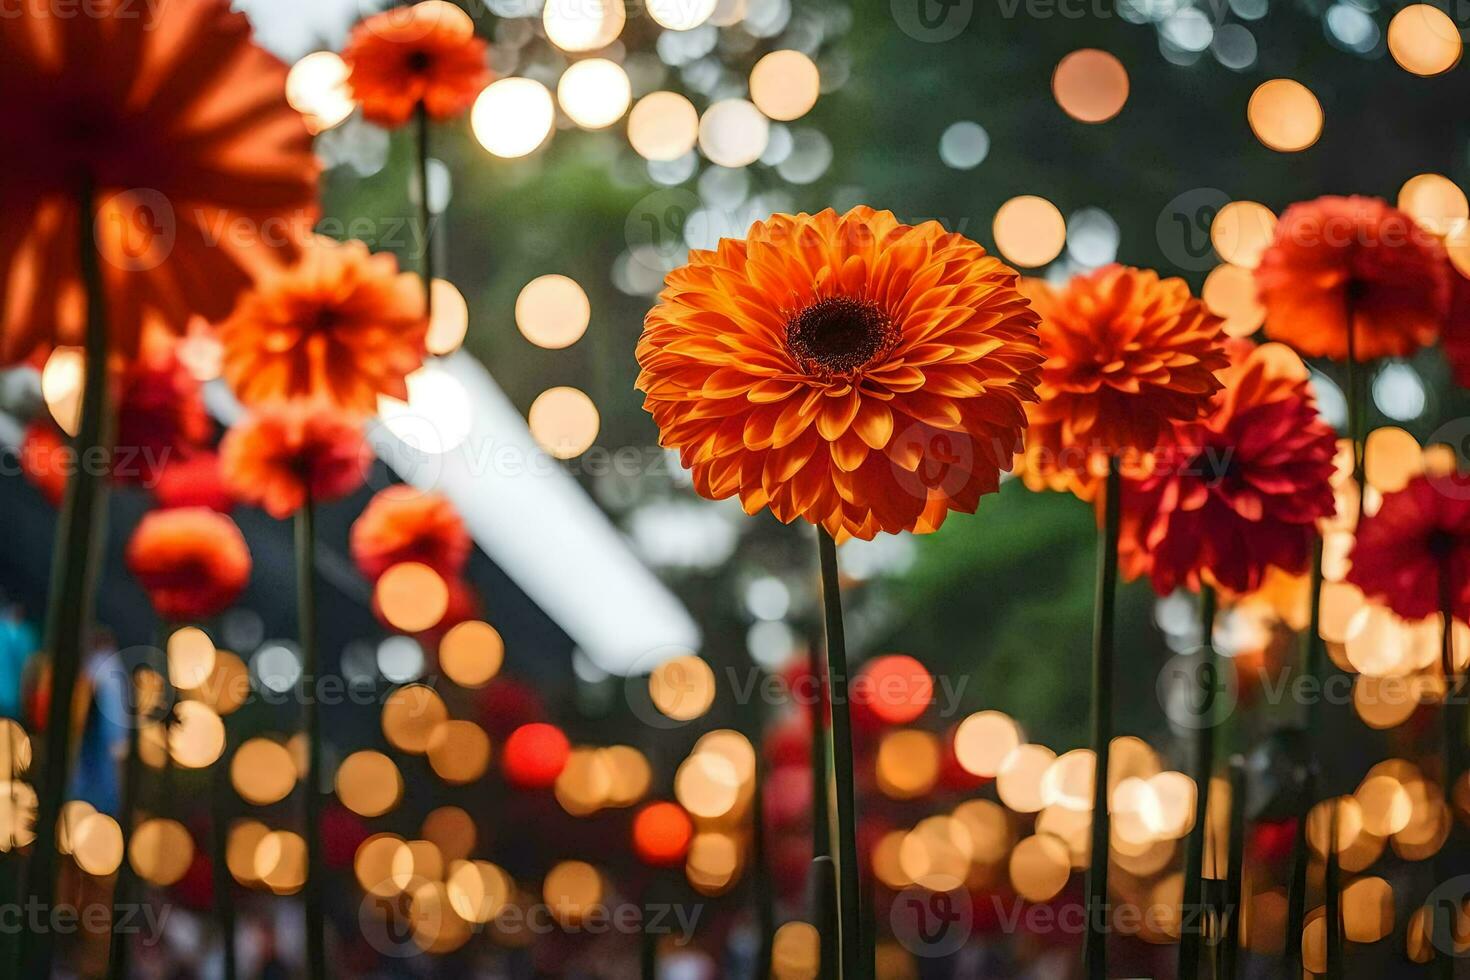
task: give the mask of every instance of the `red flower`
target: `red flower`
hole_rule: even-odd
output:
[[[364,576],[374,581],[391,567],[403,562],[418,562],[429,566],[447,579],[458,577],[470,553],[470,541],[461,519],[449,501],[438,493],[422,491],[406,485],[395,485],[379,492],[353,524],[350,535],[350,549],[354,560]]]
[[[1290,206],[1277,224],[1274,243],[1265,251],[1255,274],[1261,301],[1267,309],[1266,332],[1272,338],[1289,344],[1303,355],[1347,359],[1347,319],[1350,310],[1354,321],[1354,355],[1359,362],[1387,356],[1406,356],[1435,341],[1446,314],[1449,297],[1448,263],[1443,244],[1405,213],[1373,197],[1326,197]]]
[[[1449,274],[1452,281],[1450,310],[1445,323],[1442,339],[1444,353],[1451,367],[1455,381],[1463,387],[1470,387],[1470,280],[1452,268]]]
[[[121,379],[119,396],[114,479],[148,486],[155,482],[161,469],[172,459],[190,454],[210,439],[214,427],[204,404],[200,382],[179,362],[171,340],[166,346],[149,348],[145,343],[142,355],[128,366]]]
[[[20,464],[22,473],[31,484],[36,487],[54,507],[59,506],[65,494],[67,483],[72,471],[74,454],[63,433],[48,418],[32,422],[27,429],[20,450]]]
[[[130,570],[144,588],[160,618],[173,622],[198,621],[214,616],[232,604],[247,584],[251,570],[251,557],[243,535],[230,518],[207,508],[184,508],[150,512],[140,521],[127,547],[126,560]]]
[[[307,501],[327,502],[345,497],[361,486],[372,455],[355,418],[322,403],[296,401],[264,405],[231,428],[221,443],[221,461],[225,483],[240,501],[259,505],[278,520],[290,517]]]
[[[1226,386],[1213,400],[1211,413],[1197,422],[1177,423],[1156,449],[1147,475],[1125,475],[1120,534],[1120,563],[1128,578],[1148,574],[1156,591],[1166,595],[1182,584],[1197,590],[1205,581],[1239,594],[1259,587],[1270,566],[1299,574],[1308,566],[1317,520],[1335,513],[1331,479],[1336,448],[1334,432],[1319,416],[1301,360],[1277,344],[1256,348],[1248,340],[1231,343],[1232,365],[1219,375]]]
[[[1422,476],[1413,478],[1404,489],[1384,495],[1377,513],[1362,520],[1350,557],[1349,582],[1362,590],[1369,599],[1384,603],[1403,619],[1418,620],[1440,611],[1441,576],[1447,576],[1453,616],[1470,620],[1470,498],[1463,493],[1445,492],[1457,485],[1440,485],[1437,480]]]

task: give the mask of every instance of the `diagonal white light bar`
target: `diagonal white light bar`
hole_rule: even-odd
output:
[[[640,562],[622,536],[570,475],[534,442],[525,421],[476,358],[462,352],[429,363],[416,381],[407,410],[395,412],[392,424],[374,423],[369,437],[378,454],[406,483],[444,493],[457,507],[475,541],[571,638],[601,668],[615,674],[641,673],[680,651],[698,650],[701,637],[698,627],[677,598]],[[423,452],[419,447],[444,449],[437,453]]]

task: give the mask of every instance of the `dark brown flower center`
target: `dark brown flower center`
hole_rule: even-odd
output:
[[[423,74],[428,72],[433,62],[431,55],[427,52],[422,50],[415,50],[408,55],[407,64],[410,71],[416,74]]]
[[[818,300],[799,311],[788,320],[786,328],[786,345],[804,372],[824,377],[850,375],[861,370],[892,350],[898,340],[898,328],[877,302],[847,297],[831,297]]]

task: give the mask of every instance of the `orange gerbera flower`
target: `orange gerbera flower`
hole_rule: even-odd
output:
[[[327,502],[344,497],[361,486],[372,457],[358,420],[324,404],[298,401],[262,406],[232,427],[221,442],[221,466],[225,483],[237,499],[260,506],[277,519],[285,519],[296,513],[306,501]]]
[[[1192,295],[1182,278],[1162,279],[1153,271],[1113,265],[1073,278],[1064,290],[1054,291],[1034,281],[1025,286],[1042,315],[1040,338],[1046,358],[1039,387],[1041,402],[1032,408],[1023,473],[1032,489],[1071,489],[1086,500],[1095,492],[1109,456],[1121,455],[1130,466],[1139,465],[1176,421],[1196,420],[1209,410],[1211,396],[1222,387],[1214,373],[1228,365],[1221,320]]]
[[[1442,243],[1405,213],[1373,197],[1326,197],[1290,206],[1277,224],[1274,242],[1265,252],[1255,273],[1260,299],[1267,309],[1266,332],[1272,338],[1289,344],[1303,355],[1345,360],[1348,352],[1347,319],[1351,311],[1355,359],[1362,361],[1388,356],[1406,356],[1436,340],[1449,300],[1449,267]]]
[[[953,508],[973,513],[982,494],[997,490],[1000,470],[1009,469],[1025,423],[1023,403],[1032,400],[1040,361],[1034,315],[1015,286],[1017,274],[978,245],[931,222],[910,228],[888,213],[860,206],[845,214],[779,215],[753,225],[746,239],[723,239],[715,251],[694,251],[688,265],[670,274],[637,348],[640,387],[666,446],[678,449],[699,493],[718,500],[738,494],[748,514],[768,507],[782,523],[804,518],[838,538],[871,538],[880,531],[934,531]]]
[[[205,507],[158,510],[145,515],[133,533],[126,552],[127,565],[147,593],[159,616],[171,622],[196,621],[214,616],[232,604],[247,584],[251,570],[251,557],[243,536],[231,518]]]
[[[1150,473],[1123,481],[1119,552],[1121,568],[1129,579],[1148,574],[1157,593],[1165,596],[1181,585],[1197,590],[1206,582],[1238,594],[1260,588],[1269,567],[1298,575],[1308,567],[1317,521],[1336,512],[1332,485],[1337,436],[1318,414],[1305,367],[1297,356],[1278,344],[1257,347],[1245,339],[1231,342],[1232,365],[1220,375],[1226,387],[1215,397],[1211,413],[1197,422],[1176,423],[1152,454]]]
[[[99,212],[96,221],[113,341],[126,355],[135,351],[145,321],[182,333],[190,315],[224,316],[238,291],[291,246],[296,230],[314,223],[318,165],[305,124],[284,98],[285,65],[252,43],[248,21],[224,0],[140,4],[102,0],[81,11],[43,0],[19,0],[0,20],[0,129],[20,151],[9,155],[0,201],[0,364],[15,363],[42,346],[79,344],[84,316],[80,266],[79,199],[85,185],[91,188]]]
[[[424,361],[427,324],[424,295],[415,274],[399,272],[396,259],[389,253],[371,254],[361,241],[339,242],[316,236],[306,245],[297,265],[264,277],[241,301],[219,330],[223,350],[223,373],[243,402],[253,404],[296,397],[325,398],[341,407],[363,413],[375,412],[379,393],[407,401],[406,377]]]
[[[432,119],[448,120],[466,112],[491,79],[486,42],[475,35],[472,18],[459,7],[444,0],[425,0],[406,8],[391,9],[362,21],[355,29],[342,55],[350,69],[348,82],[368,121],[393,129],[405,124],[421,104]]]
[[[470,540],[460,517],[450,502],[440,494],[403,485],[395,485],[378,492],[351,527],[350,551],[364,577],[374,581],[391,567],[403,562],[419,562],[432,568],[448,580],[460,574],[469,556]]]

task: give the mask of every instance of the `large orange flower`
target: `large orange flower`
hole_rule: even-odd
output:
[[[99,211],[96,219],[111,329],[118,348],[131,355],[146,321],[180,332],[196,312],[214,318],[226,315],[237,292],[290,248],[297,230],[314,223],[318,169],[305,123],[284,99],[285,66],[252,42],[248,21],[225,0],[170,0],[160,3],[95,0],[82,9],[43,0],[15,0],[0,19],[0,128],[12,148],[0,186],[0,364],[14,363],[41,346],[80,343],[83,319],[78,204],[84,187],[90,187]]]
[[[373,413],[380,393],[407,401],[406,378],[424,359],[427,324],[424,294],[415,275],[399,272],[396,259],[389,253],[370,254],[365,243],[315,237],[304,247],[299,263],[266,276],[244,296],[219,331],[224,350],[223,373],[243,402],[254,404],[297,397],[323,398],[352,411]]]
[[[1068,489],[1090,499],[1111,455],[1121,456],[1130,467],[1141,464],[1176,421],[1193,421],[1209,410],[1211,396],[1222,386],[1214,373],[1228,365],[1221,320],[1209,312],[1180,278],[1162,279],[1152,271],[1113,265],[1074,278],[1064,289],[1054,291],[1037,281],[1025,285],[1042,315],[1040,337],[1046,358],[1039,387],[1040,403],[1032,407],[1023,474],[1032,489]]]
[[[367,120],[392,129],[406,124],[421,104],[432,119],[448,120],[466,112],[491,79],[485,41],[475,36],[473,20],[461,8],[444,0],[424,0],[409,7],[389,10],[364,20],[355,29],[342,55],[350,69],[348,82]]]
[[[1303,355],[1345,360],[1348,352],[1347,319],[1350,311],[1355,327],[1353,336],[1355,360],[1406,356],[1436,340],[1449,300],[1449,267],[1442,243],[1405,213],[1373,197],[1326,197],[1290,206],[1278,222],[1273,243],[1263,255],[1255,274],[1261,301],[1267,309],[1266,332],[1272,338],[1290,344]]]
[[[142,585],[159,616],[171,622],[195,621],[212,617],[232,605],[248,582],[251,570],[251,557],[243,535],[229,517],[205,507],[160,510],[145,515],[135,530],[126,551],[128,568]]]
[[[699,493],[718,500],[738,494],[749,514],[767,507],[784,523],[800,517],[825,527],[835,538],[871,538],[880,531],[934,531],[953,508],[973,513],[982,494],[996,490],[1001,469],[1009,469],[1025,423],[1023,403],[1033,399],[1039,363],[1034,314],[1015,287],[1016,274],[978,245],[933,223],[906,227],[891,214],[862,207],[844,214],[778,215],[752,226],[746,240],[723,239],[715,251],[693,251],[689,264],[670,274],[637,348],[640,387],[666,446],[678,449]]]
[[[454,579],[462,571],[470,551],[470,540],[460,517],[450,502],[438,493],[420,490],[406,485],[396,485],[383,489],[372,499],[351,527],[350,548],[353,559],[364,576],[374,581],[392,566],[405,562],[418,562],[428,566],[447,579]]]
[[[297,401],[263,406],[231,428],[221,443],[221,465],[225,484],[239,501],[257,504],[277,519],[291,517],[306,501],[327,502],[346,496],[362,485],[371,456],[359,420],[324,404]]]
[[[1220,374],[1226,388],[1215,396],[1212,413],[1197,422],[1176,423],[1151,456],[1151,473],[1123,481],[1119,552],[1121,567],[1129,579],[1148,574],[1157,593],[1167,595],[1182,584],[1197,591],[1205,582],[1239,594],[1260,588],[1268,568],[1299,574],[1308,567],[1317,521],[1334,513],[1333,475],[1337,436],[1318,414],[1305,367],[1297,356],[1277,343],[1257,348],[1248,340],[1231,342],[1232,366]]]

